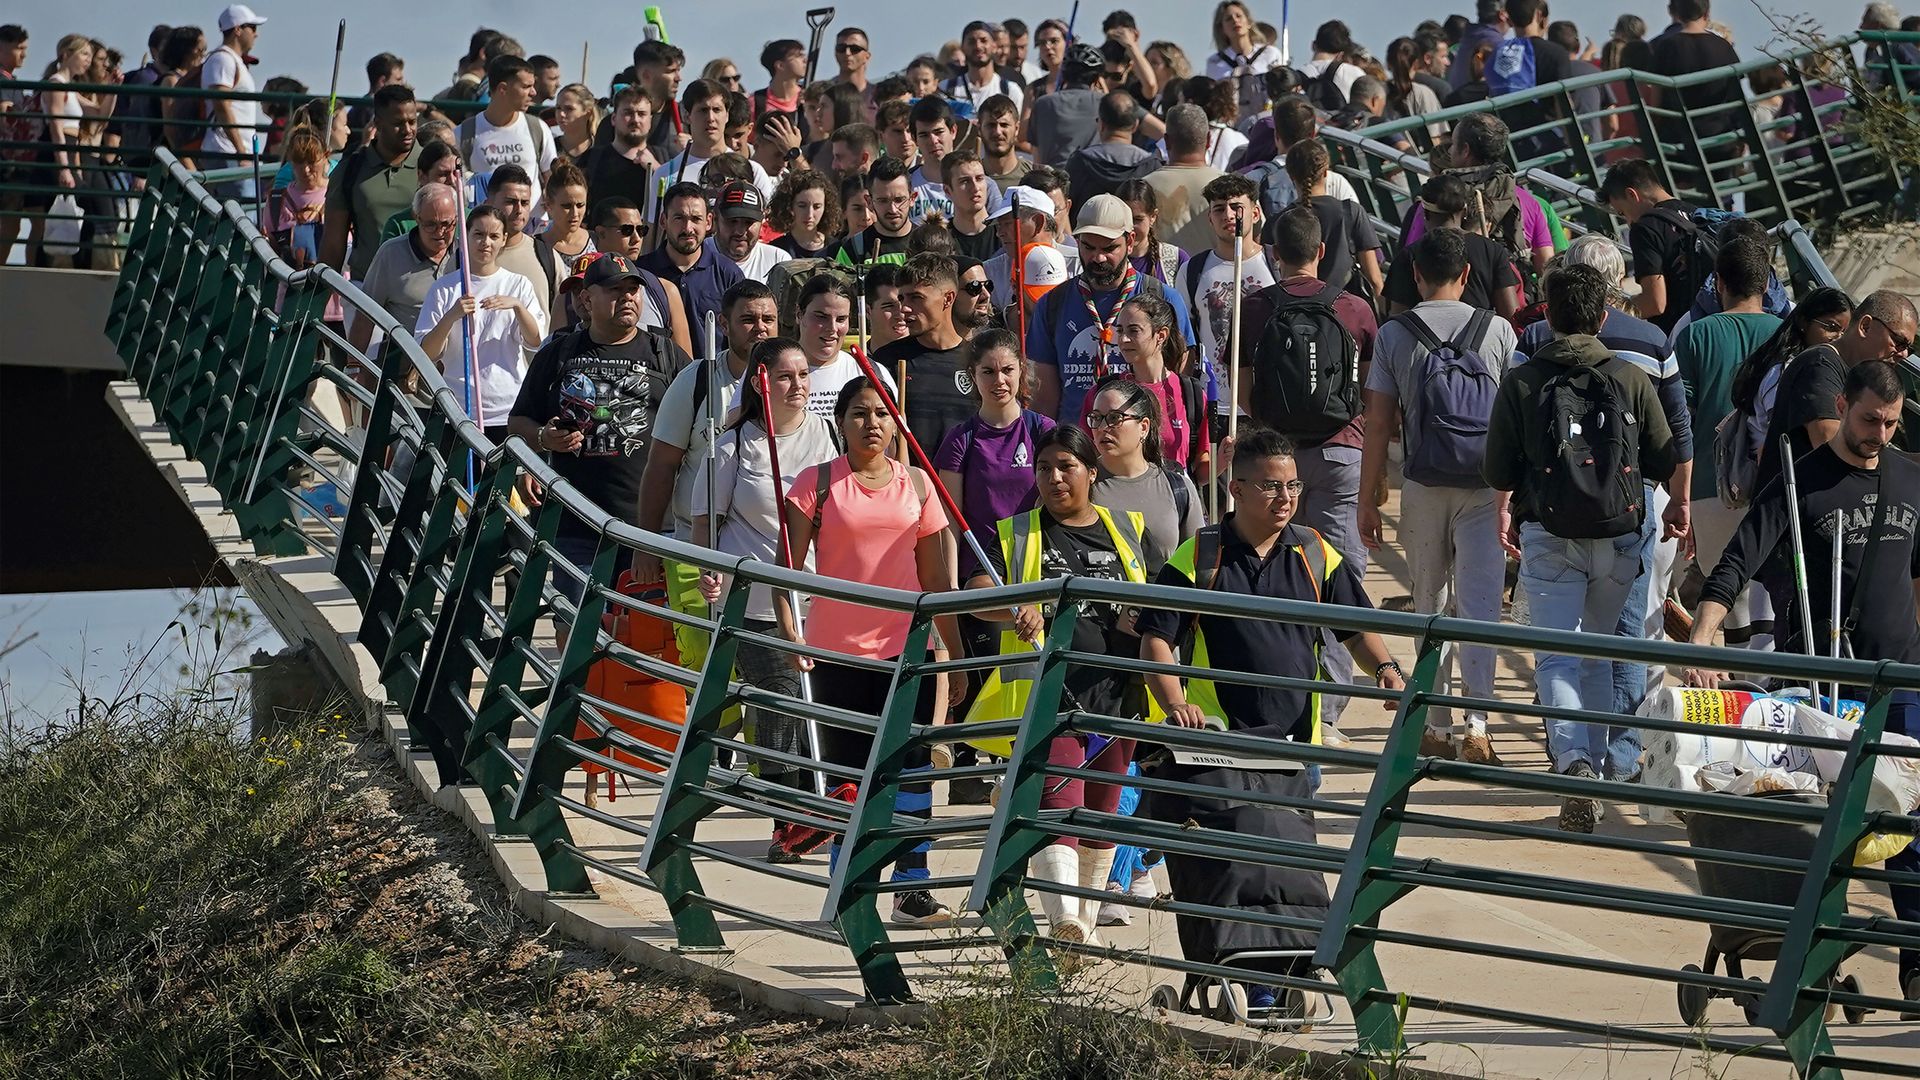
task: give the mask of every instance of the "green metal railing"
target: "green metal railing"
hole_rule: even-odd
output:
[[[519,439],[489,443],[405,330],[330,269],[295,270],[277,258],[238,206],[220,203],[165,153],[149,177],[106,331],[171,437],[195,460],[261,554],[324,553],[364,615],[360,635],[417,751],[431,752],[443,783],[478,785],[501,838],[531,841],[554,894],[589,893],[589,870],[662,894],[682,949],[726,949],[723,917],[846,948],[872,1002],[910,1001],[917,981],[902,957],[997,956],[1044,987],[1057,984],[1056,954],[1075,951],[1153,970],[1245,979],[1246,971],[1171,954],[1049,942],[1039,937],[1025,889],[1138,905],[1126,897],[1027,879],[1026,858],[1054,834],[1136,844],[1177,856],[1221,858],[1328,875],[1335,897],[1324,921],[1212,906],[1179,897],[1153,905],[1178,915],[1313,932],[1324,977],[1259,977],[1297,991],[1336,994],[1352,1010],[1355,1052],[1389,1057],[1407,1049],[1400,1009],[1792,1063],[1803,1076],[1920,1075],[1904,1038],[1850,1037],[1838,1050],[1825,1018],[1829,1005],[1899,1012],[1903,1001],[1838,987],[1839,962],[1858,948],[1920,947],[1920,924],[1848,912],[1852,884],[1920,883],[1920,876],[1852,866],[1853,848],[1869,832],[1915,832],[1915,819],[1867,810],[1868,775],[1881,757],[1915,755],[1880,743],[1894,692],[1920,690],[1920,666],[1745,652],[1073,578],[962,594],[915,594],[822,578],[719,554],[628,526],[585,499]],[[1844,762],[1824,807],[1682,791],[1424,758],[1417,751],[1429,708],[1613,722],[1619,717],[1441,692],[1442,648],[1453,643],[1867,686],[1870,706],[1852,741],[1724,728],[1726,737],[1840,752]],[[1319,691],[1393,709],[1381,751],[1283,744],[1290,759],[1369,775],[1362,801],[1233,797],[1352,821],[1350,844],[1331,829],[1304,843],[1085,810],[1041,811],[1042,787],[1089,771],[1048,764],[1047,739],[1090,732],[1221,754],[1271,756],[1275,743],[1232,733],[1178,730],[1062,707],[1065,674],[1080,664]],[[1382,633],[1415,657],[1405,692],[1156,664],[1072,649],[1077,600]],[[735,651],[745,641],[859,663],[757,634],[745,624],[747,585],[755,581],[908,614],[911,632],[877,717],[768,693],[731,678]],[[1577,907],[1630,933],[1660,924],[1737,926],[1780,934],[1787,943],[1764,988],[1720,974],[1433,933],[1402,917],[1406,898],[1424,891]],[[1025,715],[970,731],[1016,737],[1009,763],[914,771],[912,753],[953,733],[912,722],[926,680],[994,666],[995,657],[930,661],[934,617],[1015,603],[1054,604]],[[1436,813],[1420,797],[1441,781],[1547,801],[1567,795],[1798,826],[1818,832],[1810,858],[1696,847],[1665,837],[1563,834],[1547,826]],[[731,574],[729,591],[712,617],[649,607],[644,612],[713,635],[698,671],[632,652],[600,629],[603,615],[638,605],[614,588],[615,568],[631,550]],[[1611,1024],[1580,1013],[1583,999],[1616,980],[1760,995],[1757,1034]],[[743,703],[874,737],[864,768],[838,769],[769,752],[723,732],[725,710]],[[832,867],[769,865],[702,835],[720,810],[842,833],[842,852]],[[684,728],[625,708],[588,690],[589,668],[610,657],[688,691]],[[999,776],[1004,794],[993,812],[925,820],[896,812],[903,782]],[[968,891],[971,917],[954,932],[892,931],[877,906],[886,894],[917,887]],[[1793,900],[1699,896],[1686,870],[1704,862],[1805,874]],[[887,862],[927,839],[980,843],[973,870],[905,884],[881,880]],[[342,373],[350,348],[320,317],[333,297],[387,335],[371,391]],[[644,822],[569,794],[568,773],[587,761],[614,770],[654,796]],[[1559,1002],[1489,1003],[1481,971],[1503,962],[1547,969],[1567,991]],[[852,806],[759,779],[751,763],[778,759],[860,784]],[[1513,869],[1502,841],[1573,845],[1591,872],[1570,878]],[[765,891],[776,883],[824,890],[818,920],[769,915]],[[1441,982],[1394,974],[1380,947],[1445,956]],[[638,862],[576,839],[583,820],[644,842]],[[1622,887],[1617,859],[1649,859],[1672,871],[1662,887]],[[1157,772],[1134,781],[1150,792],[1218,798],[1221,792]],[[337,393],[365,417],[364,433],[340,429],[314,401]],[[595,537],[592,560],[573,564],[553,545],[563,527]],[[755,886],[721,896],[707,887],[714,867],[750,872]],[[546,485],[540,507],[522,516],[509,498],[521,477]],[[615,720],[679,735],[672,752],[628,735]],[[1427,854],[1424,834],[1467,843],[1463,862]],[[535,645],[548,622],[574,630],[558,650]],[[586,583],[577,605],[548,582],[555,573]],[[1699,730],[1683,723],[1633,718],[1644,731]],[[317,493],[330,483],[342,495],[337,513]]]
[[[1420,175],[1406,168],[1406,159],[1422,160],[1433,147],[1431,126],[1444,126],[1470,115],[1491,112],[1507,117],[1545,105],[1552,118],[1511,130],[1510,161],[1518,171],[1562,178],[1572,186],[1557,189],[1538,177],[1528,182],[1566,217],[1577,217],[1590,228],[1613,232],[1604,206],[1580,200],[1574,191],[1598,188],[1607,164],[1630,157],[1653,160],[1671,191],[1700,205],[1721,205],[1738,195],[1748,215],[1774,225],[1789,219],[1824,225],[1891,213],[1908,180],[1895,162],[1849,132],[1863,103],[1853,92],[1868,85],[1857,49],[1920,44],[1920,33],[1864,30],[1815,49],[1763,56],[1734,65],[1670,77],[1633,69],[1602,71],[1500,97],[1370,126],[1364,135],[1386,152],[1330,132],[1335,165],[1359,184],[1366,209],[1398,231],[1417,196]],[[1884,104],[1910,110],[1920,98],[1920,68],[1891,61],[1872,68],[1885,79]],[[1763,123],[1756,118],[1748,75],[1779,64],[1789,75],[1775,117]],[[1681,102],[1684,91],[1731,78],[1741,82],[1741,95],[1722,105],[1689,108]],[[1578,109],[1575,95],[1600,90],[1599,109]],[[1620,131],[1602,140],[1589,137],[1593,124],[1619,124]],[[1720,117],[1729,118],[1726,132],[1701,136],[1697,128],[1721,126]],[[1404,155],[1387,144],[1411,144]]]

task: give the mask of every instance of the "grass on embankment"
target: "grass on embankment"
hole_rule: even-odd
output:
[[[247,741],[224,721],[176,717],[98,722],[0,747],[0,1077],[498,1077],[512,1079],[716,1076],[1032,1080],[1149,1080],[1228,1075],[1137,1016],[1060,1014],[1045,1000],[994,985],[936,1004],[928,1028],[848,1028],[761,1013],[717,991],[673,982],[560,939],[513,912],[477,841],[406,787],[383,747],[321,720],[270,741]]]

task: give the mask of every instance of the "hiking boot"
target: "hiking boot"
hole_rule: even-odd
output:
[[[916,927],[936,927],[949,925],[952,921],[952,913],[947,907],[936,900],[929,891],[922,889],[896,894],[891,915],[891,922],[897,925]]]
[[[1569,797],[1563,799],[1558,825],[1561,831],[1586,834],[1592,833],[1601,817],[1601,808],[1598,800],[1584,797]],[[1590,763],[1582,760],[1575,762],[1564,771],[1564,775],[1585,779],[1598,779]]]
[[[993,784],[989,779],[982,777],[964,777],[950,781],[948,791],[948,804],[953,806],[970,805],[989,805],[993,792]]]
[[[1459,752],[1459,760],[1470,763],[1504,767],[1504,762],[1498,757],[1493,748],[1489,736],[1484,732],[1470,732],[1461,741]]]
[[[1451,760],[1457,760],[1458,752],[1450,732],[1427,728],[1422,733],[1419,750],[1420,756]]]

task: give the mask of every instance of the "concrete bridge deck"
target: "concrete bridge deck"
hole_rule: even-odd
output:
[[[170,474],[217,549],[290,643],[313,641],[407,765],[422,792],[488,837],[496,864],[526,910],[593,944],[694,976],[723,979],[756,1001],[818,1015],[846,1017],[863,1012],[855,969],[845,948],[723,917],[730,953],[716,956],[676,954],[671,922],[658,895],[601,873],[598,899],[551,898],[530,844],[492,840],[488,806],[472,788],[436,790],[430,758],[405,754],[405,731],[397,715],[384,710],[372,658],[353,641],[360,614],[322,556],[256,559],[193,462],[185,461],[131,385],[115,383],[110,400],[160,469]],[[1689,1076],[1790,1077],[1788,1064],[1612,1043],[1607,1039],[1414,1011],[1406,1024],[1415,1067],[1451,1075],[1572,1078]],[[1386,927],[1666,967],[1699,961],[1707,934],[1702,926],[1423,888],[1389,909]],[[1379,958],[1395,990],[1683,1033],[1672,985],[1384,946]],[[1403,854],[1657,889],[1693,890],[1693,868],[1683,861],[1526,840],[1442,835],[1409,827],[1401,844]],[[1420,809],[1465,820],[1553,825],[1558,803],[1542,795],[1427,781],[1412,800]],[[699,869],[707,891],[774,916],[817,925],[824,891],[704,860]],[[1858,1026],[1835,1026],[1836,1050],[1920,1061],[1920,1025],[1879,1013]],[[1154,981],[1179,981],[1176,974],[1101,963],[1079,982],[1085,999],[1121,1008],[1138,1007]],[[925,996],[959,984],[989,953],[960,946],[903,958],[917,990]],[[1535,720],[1496,715],[1489,724],[1499,754],[1512,769],[1545,769],[1544,735]],[[767,841],[766,819],[725,811],[705,820],[699,839],[745,857],[762,855]],[[1134,926],[1101,930],[1111,943],[1160,955],[1177,955],[1173,916],[1163,912],[1136,912]],[[575,841],[602,860],[637,869],[641,839],[579,816],[570,816]],[[1353,1045],[1351,1019],[1342,1003],[1337,1020],[1309,1034],[1266,1035],[1267,1043],[1335,1054]],[[1635,806],[1610,805],[1599,832],[1685,844],[1682,829],[1646,824]],[[1870,948],[1845,965],[1869,994],[1897,995],[1891,952]],[[1379,750],[1388,715],[1363,702],[1351,708],[1341,726],[1361,750]],[[1366,585],[1377,602],[1408,591],[1403,564],[1389,551],[1373,562]],[[1500,656],[1498,695],[1516,702],[1532,698],[1531,667],[1524,655]],[[974,841],[948,841],[935,846],[933,874],[970,874],[978,857]],[[1326,776],[1325,796],[1358,807],[1371,774],[1334,768]],[[1704,1028],[1715,1035],[1754,1037],[1737,1004],[1724,1000],[1712,1004]],[[644,826],[654,800],[638,785],[601,808]],[[1885,890],[1854,888],[1855,911],[1891,914]],[[1260,1038],[1210,1021],[1177,1018],[1205,1038]],[[1323,842],[1344,845],[1352,819],[1328,814],[1318,822]],[[970,920],[923,936],[968,936],[976,925]],[[523,754],[534,733],[523,724],[512,743]],[[824,852],[802,866],[825,877]],[[1385,508],[1389,529],[1397,518],[1397,498]],[[938,806],[942,818],[972,810]]]

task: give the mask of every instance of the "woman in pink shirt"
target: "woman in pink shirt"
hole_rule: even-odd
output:
[[[866,377],[855,378],[842,387],[834,411],[847,454],[798,475],[786,496],[789,537],[794,560],[803,565],[811,552],[818,575],[914,592],[946,592],[955,588],[940,536],[948,521],[925,473],[886,456],[898,431],[879,393]],[[783,594],[776,596],[776,614],[787,639],[877,664],[861,666],[794,655],[795,666],[812,673],[815,702],[877,718],[886,707],[892,683],[892,665],[904,650],[911,616],[820,596],[811,601],[803,638]],[[822,760],[856,770],[865,769],[872,746],[871,735],[824,725],[818,730]],[[951,912],[924,888],[895,893],[891,920],[903,926],[939,926],[951,922]],[[932,782],[901,783],[896,809],[907,816],[931,818]],[[893,870],[894,881],[927,880],[927,842],[900,857]],[[936,617],[935,660],[945,659],[961,640],[954,616]],[[923,681],[915,712],[915,724],[934,723],[935,688]],[[909,754],[908,769],[929,767],[929,750],[920,746]],[[852,801],[856,786],[845,782],[829,794]],[[947,680],[964,686],[964,676]]]

